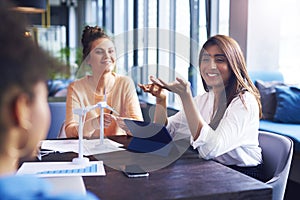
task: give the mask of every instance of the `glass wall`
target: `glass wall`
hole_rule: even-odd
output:
[[[198,64],[197,59],[200,48],[209,36],[217,33],[228,35],[229,29],[230,5],[235,1],[227,0],[106,0],[84,0],[73,4],[63,3],[59,0],[54,6],[53,12],[60,13],[60,17],[52,19],[53,24],[45,33],[39,29],[37,37],[38,43],[55,55],[61,53],[56,49],[62,49],[66,46],[72,49],[75,42],[70,41],[77,41],[75,48],[80,46],[81,31],[85,25],[97,25],[105,28],[108,33],[113,36],[117,47],[118,60],[117,73],[131,76],[136,83],[147,83],[149,75],[153,75],[162,78],[167,81],[171,81],[179,76],[191,82],[194,95],[201,92],[201,82],[199,78]],[[300,29],[296,22],[300,17],[299,11],[300,3],[296,0],[277,1],[265,0],[263,1],[248,1],[247,25],[245,25],[248,32],[245,37],[238,38],[244,48],[249,69],[255,69],[266,68],[283,72],[286,81],[290,83],[299,83],[297,72],[300,64],[296,54],[300,49]],[[64,32],[65,38],[61,37],[61,43],[56,43],[61,36],[57,32],[56,24]],[[176,102],[176,96],[169,95],[170,105]],[[138,93],[144,98],[149,97],[137,88]],[[56,42],[50,42],[53,34]],[[70,22],[76,23],[72,30]],[[242,33],[235,29],[239,37]],[[233,23],[230,28],[239,26]],[[73,63],[76,58],[72,59],[68,62]],[[279,12],[271,12],[276,8]],[[76,13],[71,15],[71,10]],[[265,12],[266,8],[270,12]]]
[[[198,56],[201,46],[211,34],[215,34],[221,32],[225,34],[228,33],[229,9],[229,0],[134,0],[85,0],[70,4],[66,3],[59,6],[64,6],[67,12],[66,39],[66,44],[70,45],[70,63],[73,63],[77,54],[72,50],[80,49],[81,32],[86,24],[92,26],[97,25],[105,29],[107,33],[113,37],[116,46],[117,54],[117,67],[116,71],[121,74],[131,76],[135,83],[149,83],[148,77],[151,75],[161,78],[167,82],[174,81],[176,77],[180,77],[191,82],[193,95],[203,92],[202,84],[199,73],[198,64]],[[154,103],[154,98],[150,95],[144,93],[137,86],[137,91],[141,98]],[[174,106],[179,105],[179,100],[172,92],[168,96],[170,106]]]
[[[188,1],[174,0],[161,1],[157,0],[93,0],[94,4],[89,2],[87,6],[97,7],[97,12],[98,25],[103,27],[114,36],[114,40],[117,50],[118,57],[117,64],[117,72],[121,74],[128,75],[132,77],[135,83],[149,83],[148,79],[149,75],[159,77],[168,82],[174,81],[177,76],[190,81],[192,85],[193,94],[195,95],[202,91],[201,82],[198,67],[198,54],[203,43],[209,35],[207,29],[212,27],[207,24],[207,17],[211,15],[211,9],[216,9],[208,6],[211,1],[207,0],[190,0]],[[226,33],[226,24],[228,29],[229,6],[225,3],[229,4],[229,0],[221,4],[225,14],[217,15],[223,19],[219,20],[223,25],[216,24]],[[175,105],[179,102],[176,95],[169,93],[169,105]],[[137,87],[137,91],[141,96],[149,101],[154,101],[152,96],[142,92]],[[220,0],[215,0],[218,6]],[[228,12],[224,11],[224,8],[228,10]],[[228,19],[223,20],[224,16]]]

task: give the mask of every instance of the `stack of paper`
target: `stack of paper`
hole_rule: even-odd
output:
[[[87,156],[92,155],[117,151],[121,151],[126,149],[121,148],[123,145],[119,143],[113,141],[109,139],[105,138],[103,144],[100,144],[100,140],[98,139],[88,140],[84,139],[83,142],[83,155]],[[55,151],[60,152],[73,152],[78,153],[79,147],[78,139],[73,139],[75,140],[46,140],[42,141],[41,148]]]

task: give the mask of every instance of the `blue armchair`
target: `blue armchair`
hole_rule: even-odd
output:
[[[49,106],[51,114],[51,124],[49,129],[48,134],[46,139],[52,139],[57,138],[60,132],[60,130],[65,120],[66,114],[66,102],[49,102]]]

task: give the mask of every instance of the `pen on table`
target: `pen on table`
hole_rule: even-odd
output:
[[[51,150],[43,150],[39,151],[39,152],[37,156],[38,160],[42,160],[42,157],[50,154],[51,153],[57,153],[58,152],[59,154],[59,151]]]

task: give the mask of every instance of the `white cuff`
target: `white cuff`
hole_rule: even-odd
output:
[[[208,124],[204,124],[200,132],[200,134],[198,138],[194,141],[194,139],[192,135],[190,138],[191,144],[194,149],[198,148],[200,146],[205,143],[206,138],[210,129],[210,126]]]

